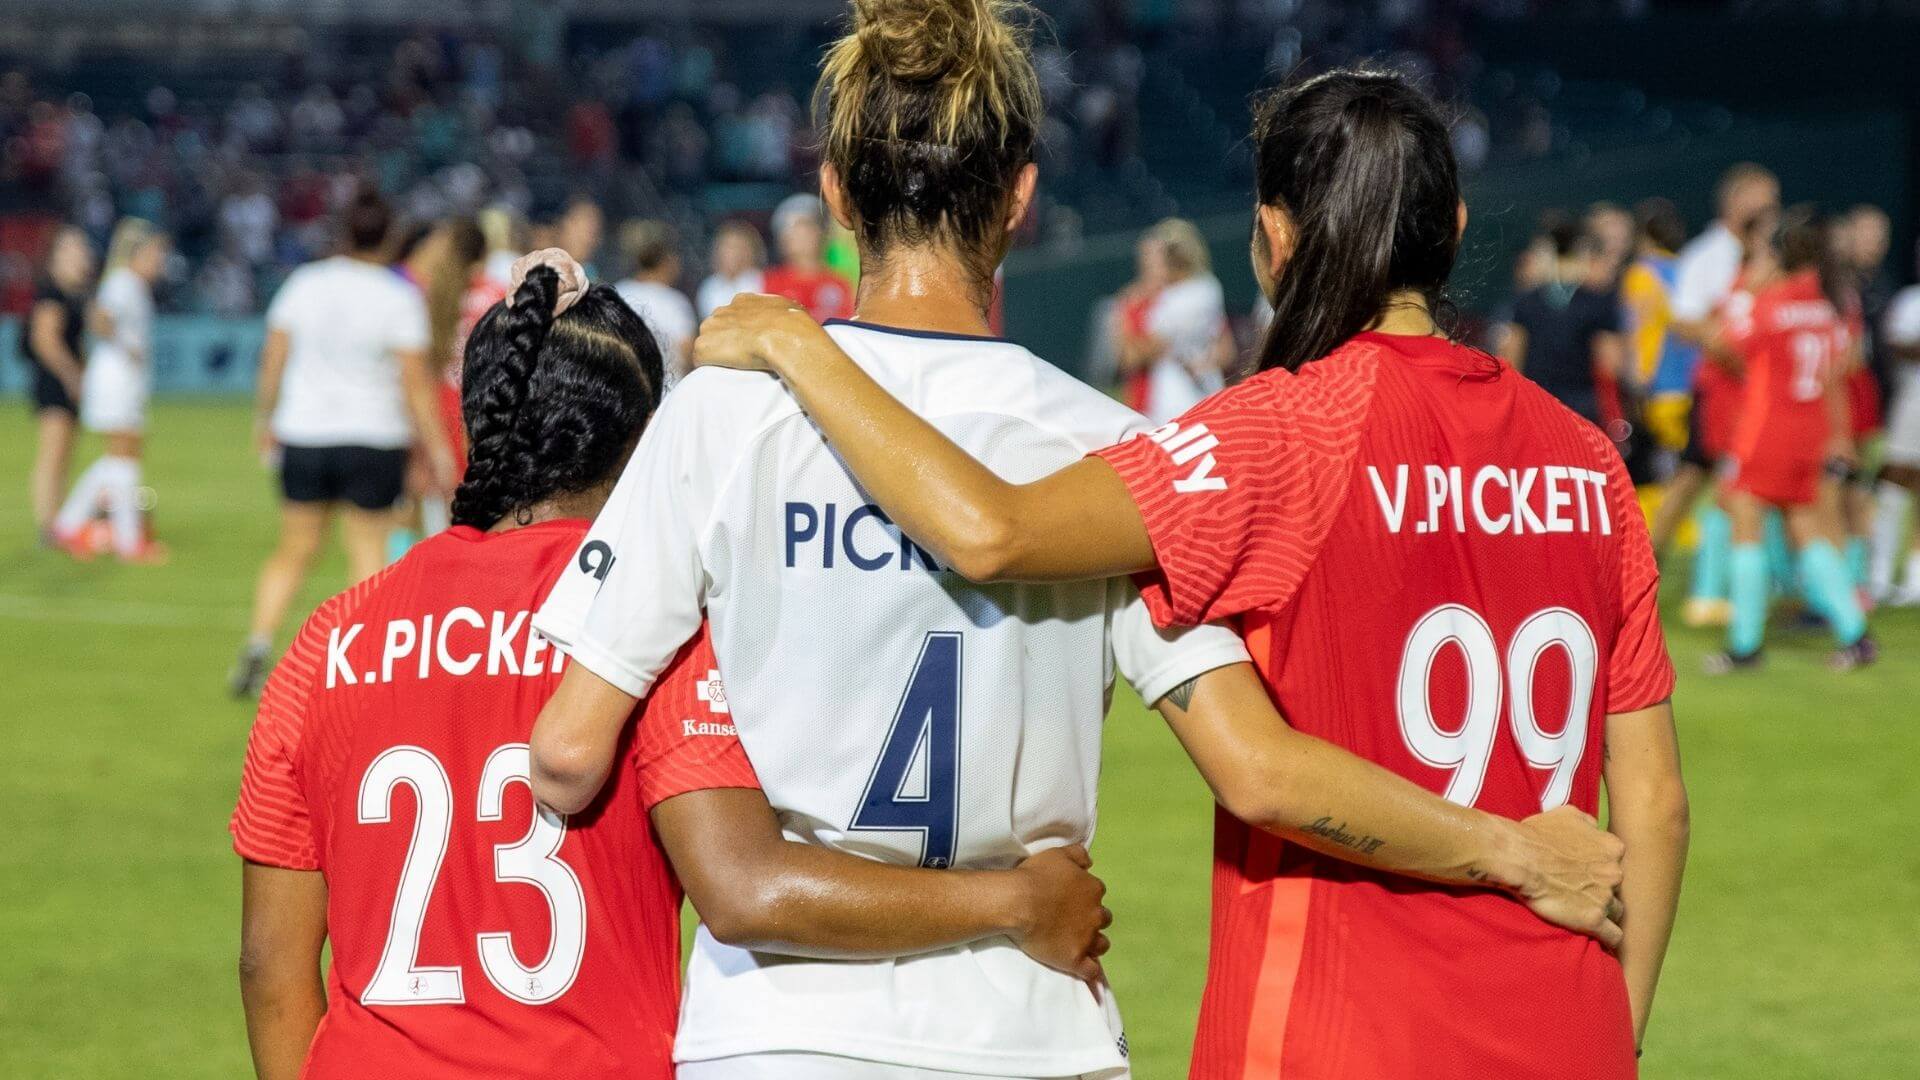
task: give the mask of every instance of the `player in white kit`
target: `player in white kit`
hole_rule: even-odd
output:
[[[874,508],[778,382],[758,375],[699,369],[665,401],[603,512],[533,625],[574,657],[532,737],[535,794],[562,812],[578,812],[598,791],[633,705],[706,614],[727,684],[729,713],[789,837],[893,862],[964,869],[1009,866],[1031,852],[1092,839],[1101,731],[1116,670],[1166,715],[1222,801],[1245,819],[1346,858],[1438,880],[1501,883],[1550,916],[1577,922],[1604,910],[1619,854],[1585,822],[1567,815],[1516,825],[1452,804],[1288,727],[1275,715],[1235,634],[1207,626],[1175,638],[1158,633],[1126,581],[976,587],[939,566]],[[1019,37],[986,0],[861,0],[853,34],[830,53],[824,82],[833,118],[822,185],[834,213],[857,229],[864,268],[859,321],[831,326],[835,341],[903,401],[1008,478],[1035,478],[1146,427],[1144,420],[1011,343],[985,335],[993,272],[1031,198],[1038,91]],[[1071,973],[1045,968],[1002,940],[881,961],[776,958],[722,945],[702,931],[691,960],[675,1057],[686,1080],[1126,1076],[1127,1045],[1094,952]],[[1348,845],[1312,827],[1331,816],[1380,845]],[[1548,877],[1588,883],[1549,896]]]
[[[165,559],[165,550],[147,537],[138,498],[148,397],[150,392],[154,311],[152,289],[163,273],[170,246],[167,236],[145,220],[128,217],[115,226],[101,280],[88,320],[92,343],[83,375],[80,416],[88,430],[104,435],[105,451],[76,482],[53,524],[55,539],[76,556],[93,553],[85,529],[103,507],[108,514],[113,552],[125,562],[156,562]]]

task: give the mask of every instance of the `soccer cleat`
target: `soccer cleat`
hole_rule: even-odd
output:
[[[1877,661],[1879,654],[1877,643],[1869,636],[1863,636],[1859,641],[1836,650],[1830,657],[1828,663],[1829,669],[1840,673],[1850,672],[1869,665]]]
[[[91,561],[98,553],[86,529],[82,529],[71,533],[53,533],[53,546],[62,551],[75,560],[83,562]]]
[[[167,564],[170,560],[170,549],[163,543],[146,538],[133,552],[118,555],[120,561],[127,564],[157,566]]]
[[[236,700],[251,700],[258,697],[264,685],[269,669],[269,648],[250,644],[244,647],[229,676],[229,692]]]
[[[1706,674],[1712,676],[1722,676],[1744,671],[1756,671],[1763,667],[1763,654],[1757,650],[1748,654],[1742,655],[1726,651],[1714,652],[1703,658],[1703,668]]]
[[[1920,587],[1909,584],[1890,589],[1882,598],[1881,603],[1885,606],[1892,608],[1911,608],[1920,607]]]
[[[1728,599],[1702,597],[1692,597],[1685,602],[1681,615],[1682,624],[1692,629],[1724,628],[1730,624],[1732,616],[1732,605]]]

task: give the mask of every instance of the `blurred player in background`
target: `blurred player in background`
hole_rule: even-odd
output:
[[[996,476],[880,386],[831,339],[767,302],[717,316],[696,345],[696,358],[774,368],[867,492],[907,534],[972,580],[1043,581],[1143,572],[1143,594],[1163,627],[1238,616],[1271,694],[1289,721],[1466,805],[1517,818],[1569,803],[1592,812],[1605,783],[1613,828],[1626,841],[1625,938],[1616,949],[1546,926],[1496,897],[1394,881],[1222,815],[1216,845],[1213,955],[1192,1067],[1194,1078],[1484,1077],[1631,1077],[1673,922],[1687,838],[1687,812],[1668,697],[1675,682],[1657,615],[1657,571],[1629,478],[1607,439],[1495,359],[1447,340],[1438,310],[1466,220],[1447,131],[1432,103],[1395,75],[1338,71],[1282,91],[1260,104],[1253,141],[1259,194],[1254,263],[1276,312],[1256,374],[1166,426],[1025,485]],[[1214,706],[1204,680],[1179,706]]]
[[[110,527],[110,550],[124,562],[165,562],[167,550],[148,536],[139,499],[148,399],[151,388],[154,309],[153,288],[163,275],[171,246],[168,236],[147,221],[128,217],[115,226],[99,288],[87,315],[91,343],[82,383],[80,405],[81,423],[106,439],[103,454],[80,476],[52,524],[57,542],[79,557],[89,557],[100,549],[88,531],[97,514],[104,508]]]
[[[822,206],[817,196],[801,194],[789,197],[775,211],[772,225],[782,262],[765,270],[763,284],[764,292],[787,297],[807,309],[818,322],[852,316],[853,310],[853,291],[846,279],[825,265],[823,248],[825,235],[822,224]]]
[[[465,470],[466,446],[460,407],[461,354],[473,323],[468,317],[468,294],[484,268],[487,243],[483,232],[473,218],[455,217],[436,224],[427,242],[430,249],[424,292],[428,318],[428,361],[436,367],[439,419],[454,466],[451,482],[457,484]],[[448,491],[434,491],[426,458],[417,441],[415,467],[422,475],[411,485],[420,501],[422,534],[433,535],[450,525]]]
[[[1122,373],[1144,373],[1144,399],[1139,411],[1156,423],[1166,422],[1225,385],[1223,360],[1232,354],[1220,347],[1227,330],[1223,290],[1211,271],[1210,254],[1203,236],[1190,221],[1169,218],[1155,225],[1143,238],[1141,248],[1152,248],[1156,286],[1120,308],[1119,362]]]
[[[673,660],[623,747],[620,773],[590,812],[572,818],[534,807],[528,794],[527,734],[565,663],[526,622],[574,551],[662,392],[662,363],[648,330],[610,289],[592,289],[556,319],[559,280],[541,271],[475,332],[467,394],[475,454],[455,504],[456,526],[418,546],[396,566],[328,601],[308,623],[270,682],[251,739],[232,832],[243,866],[242,989],[256,1068],[261,1079],[455,1076],[668,1079],[678,1001],[681,882],[709,932],[736,943],[838,956],[885,955],[1010,934],[1043,959],[1069,967],[1099,942],[1101,888],[1079,848],[1051,851],[1010,872],[963,875],[894,867],[785,840],[735,736],[704,632]],[[323,988],[322,943],[333,948]]]
[[[1920,486],[1920,284],[1904,288],[1893,298],[1880,329],[1879,340],[1891,373],[1891,407],[1883,449],[1881,480],[1878,490],[1870,587],[1878,601],[1901,607],[1920,606],[1920,530],[1914,530],[1909,539],[1909,514]],[[1905,551],[1904,573],[1896,580],[1896,569]]]
[[[1594,291],[1604,294],[1618,294],[1621,279],[1635,255],[1638,232],[1635,216],[1619,204],[1603,201],[1591,204],[1583,216],[1580,226],[1582,233],[1592,241],[1592,251],[1587,267],[1588,275],[1586,283]]]
[[[1105,317],[1096,323],[1096,361],[1090,365],[1119,385],[1119,397],[1134,411],[1144,413],[1149,402],[1151,381],[1147,367],[1127,365],[1125,355],[1129,342],[1148,337],[1147,320],[1155,299],[1168,280],[1165,246],[1151,229],[1139,236],[1135,246],[1135,270],[1133,279],[1111,298],[1100,313]]]
[[[278,457],[281,497],[280,538],[259,572],[248,636],[229,678],[229,689],[238,698],[257,695],[268,668],[274,638],[325,541],[337,512],[342,520],[350,581],[363,582],[385,565],[393,507],[403,493],[410,449],[418,442],[427,465],[429,493],[451,491],[456,470],[436,391],[443,365],[429,353],[432,338],[427,306],[421,294],[388,268],[386,250],[392,220],[379,193],[363,188],[343,211],[340,224],[342,253],[298,268],[284,283],[267,311],[255,421],[257,446],[264,459]]]
[[[1847,537],[1844,551],[1851,579],[1868,606],[1874,600],[1868,588],[1874,502],[1874,476],[1860,467],[1859,453],[1877,442],[1884,428],[1886,396],[1879,369],[1878,322],[1885,309],[1886,298],[1876,294],[1875,287],[1888,251],[1890,225],[1883,211],[1862,204],[1833,219],[1828,228],[1828,257],[1836,305],[1854,345],[1842,374],[1847,395],[1850,428],[1856,453],[1855,467],[1841,488],[1843,524]]]
[[[1631,370],[1644,396],[1642,418],[1668,462],[1660,471],[1662,478],[1671,475],[1686,444],[1688,414],[1699,349],[1680,341],[1671,331],[1671,302],[1677,274],[1676,251],[1685,239],[1685,225],[1671,201],[1658,198],[1643,201],[1636,209],[1639,237],[1635,256],[1622,278],[1621,293]]]
[[[1677,257],[1675,285],[1670,300],[1670,333],[1684,345],[1698,349],[1713,335],[1718,310],[1732,292],[1746,260],[1749,236],[1770,229],[1769,219],[1779,212],[1780,184],[1769,170],[1748,162],[1728,168],[1716,186],[1716,219],[1698,236],[1681,249]],[[1735,375],[1722,364],[1697,364],[1688,443],[1649,530],[1656,552],[1665,552],[1717,470],[1742,393]],[[1730,518],[1716,503],[1700,508],[1695,559],[1682,619],[1690,626],[1725,625],[1730,616],[1728,565],[1732,548]]]
[[[1770,508],[1782,511],[1799,554],[1798,580],[1813,610],[1827,621],[1839,645],[1829,665],[1845,672],[1871,663],[1878,655],[1842,551],[1846,542],[1840,490],[1858,460],[1846,382],[1859,346],[1842,309],[1840,270],[1832,264],[1826,224],[1807,210],[1797,209],[1784,218],[1771,240],[1776,270],[1753,273],[1730,299],[1710,356],[1738,369],[1746,393],[1724,475],[1734,543],[1731,565],[1732,612],[1727,651],[1707,657],[1708,673],[1723,674],[1760,665],[1771,585],[1764,548],[1765,513]]]
[[[1621,306],[1616,292],[1595,286],[1594,266],[1599,254],[1598,240],[1582,232],[1580,224],[1564,213],[1551,215],[1541,228],[1552,244],[1553,257],[1544,270],[1541,282],[1515,299],[1512,318],[1501,347],[1501,357],[1577,414],[1598,426],[1607,411],[1618,412],[1617,398],[1603,407],[1603,387],[1609,399],[1624,369]]]
[[[748,222],[729,219],[715,228],[710,257],[711,274],[700,284],[697,294],[698,315],[703,319],[741,293],[757,293],[765,291],[763,269],[765,255],[763,242],[758,231]]]
[[[613,287],[654,333],[667,366],[667,383],[669,387],[685,374],[690,360],[692,341],[698,322],[693,305],[677,285],[682,273],[677,234],[665,223],[649,221],[629,222],[621,231],[621,249],[630,273]]]
[[[83,231],[70,225],[57,231],[50,242],[43,273],[35,284],[35,293],[21,344],[32,371],[30,400],[36,417],[36,448],[29,484],[31,509],[42,547],[57,546],[52,524],[67,484],[81,398],[85,359],[86,302],[93,281],[94,253]]]

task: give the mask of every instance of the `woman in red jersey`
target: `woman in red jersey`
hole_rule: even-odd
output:
[[[678,1004],[681,883],[714,936],[759,950],[845,957],[896,956],[1004,934],[1042,961],[1069,970],[1104,951],[1102,889],[1080,848],[1057,848],[1003,872],[949,873],[891,866],[785,840],[738,742],[705,633],[688,644],[658,684],[620,750],[621,767],[596,802],[571,817],[533,806],[528,790],[528,732],[568,661],[528,628],[529,617],[570,560],[659,399],[663,367],[651,333],[610,288],[592,289],[556,320],[557,276],[544,270],[481,321],[468,352],[464,402],[473,458],[455,499],[453,528],[418,545],[400,562],[321,606],[270,679],[250,741],[232,837],[244,864],[240,980],[256,1067],[260,1077],[612,1077],[668,1080]]]
[[[1734,532],[1731,576],[1733,612],[1726,651],[1707,657],[1708,672],[1720,674],[1756,667],[1759,663],[1771,587],[1763,541],[1768,510],[1780,509],[1797,549],[1799,586],[1832,629],[1839,645],[1829,664],[1837,670],[1853,670],[1878,656],[1845,557],[1844,485],[1856,461],[1854,421],[1847,372],[1857,364],[1860,340],[1836,296],[1839,284],[1828,260],[1826,228],[1808,209],[1795,208],[1765,241],[1769,255],[1727,306],[1710,357],[1738,373],[1744,384],[1743,402],[1722,476]]]
[[[1258,109],[1255,267],[1276,312],[1255,373],[1172,423],[1027,485],[1004,482],[891,399],[804,317],[779,298],[746,298],[713,317],[696,345],[696,360],[779,373],[877,504],[942,562],[974,580],[1053,580],[1136,573],[1157,621],[1169,626],[1238,617],[1267,688],[1289,722],[1464,804],[1513,818],[1568,804],[1594,811],[1605,783],[1613,828],[1627,843],[1624,938],[1615,949],[1541,923],[1494,896],[1386,877],[1222,817],[1216,851],[1213,957],[1191,1074],[1200,1078],[1630,1077],[1676,910],[1688,819],[1668,699],[1674,678],[1657,617],[1657,571],[1626,472],[1606,438],[1496,359],[1453,343],[1442,329],[1443,292],[1466,220],[1446,130],[1432,103],[1394,74],[1340,70],[1277,92]],[[1207,707],[1205,681],[1186,704]]]

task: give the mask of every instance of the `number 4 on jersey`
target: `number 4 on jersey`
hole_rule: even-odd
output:
[[[919,831],[925,836],[921,866],[944,869],[952,864],[956,848],[961,693],[962,635],[954,632],[932,632],[927,634],[850,830],[861,831]]]

